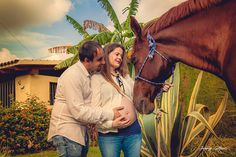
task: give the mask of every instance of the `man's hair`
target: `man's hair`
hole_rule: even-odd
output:
[[[100,44],[94,41],[88,41],[86,42],[82,45],[80,46],[79,53],[79,58],[82,63],[85,59],[86,58],[91,61],[93,61],[94,55],[95,54],[97,53],[97,49],[98,49],[102,48]]]

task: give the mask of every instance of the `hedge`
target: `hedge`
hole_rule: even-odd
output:
[[[14,102],[10,108],[5,108],[1,107],[0,110],[0,152],[6,154],[15,154],[30,153],[42,151],[52,147],[50,143],[47,142],[47,137],[49,125],[50,117],[50,111],[46,107],[46,106],[43,102],[39,102],[39,99],[36,97],[30,97],[24,102]]]

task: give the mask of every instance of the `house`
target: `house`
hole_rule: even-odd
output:
[[[55,93],[57,81],[58,78],[64,70],[54,70],[54,66],[62,61],[57,60],[30,60],[22,59],[24,60],[16,59],[11,61],[0,63],[0,100],[4,107],[10,106],[11,100],[14,99],[17,101],[25,101],[29,95],[34,95],[40,98],[41,101],[48,102],[53,105]]]
[[[72,56],[71,54],[67,54],[67,49],[71,46],[59,46],[48,49],[51,54],[49,57],[42,59],[16,59],[0,63],[0,104],[3,104],[4,107],[9,107],[12,99],[18,101],[25,101],[28,97],[30,95],[39,97],[40,101],[48,102],[51,106],[54,102],[54,99],[57,82],[58,77],[62,74],[65,69],[59,70],[54,70],[54,66],[61,62],[63,60]]]

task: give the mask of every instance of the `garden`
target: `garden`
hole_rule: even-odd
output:
[[[197,149],[201,150],[200,156],[212,155],[219,156],[236,156],[236,143],[235,134],[236,130],[235,125],[235,107],[232,98],[223,97],[227,89],[221,80],[209,74],[205,73],[199,74],[199,70],[190,68],[184,65],[181,65],[176,67],[174,87],[167,93],[163,95],[161,103],[156,103],[162,111],[158,122],[156,114],[146,115],[139,115],[139,121],[142,126],[143,138],[142,152],[144,156],[155,156],[159,150],[168,153],[174,153],[172,149],[176,147],[175,143],[170,143],[180,138],[184,132],[178,131],[181,130],[179,122],[186,122],[190,120],[185,117],[190,107],[199,103],[202,109],[199,113],[203,115],[207,122],[203,122],[205,126],[196,135],[196,128],[200,128],[202,123],[200,120],[193,125],[191,131],[192,137],[186,142],[181,145],[184,149],[182,156],[191,153]],[[56,156],[56,152],[51,143],[47,142],[47,138],[51,109],[47,107],[46,102],[42,102],[35,96],[29,96],[27,100],[23,102],[14,102],[13,100],[10,108],[0,108],[0,148],[1,156]],[[99,156],[100,154],[97,144],[97,132],[95,126],[89,124],[90,138],[90,149],[88,156]],[[218,117],[214,124],[210,121],[217,116]],[[201,144],[204,137],[205,139],[205,143]],[[160,149],[158,143],[162,143]],[[179,113],[180,109],[182,110],[182,114]],[[178,102],[174,99],[178,98]]]

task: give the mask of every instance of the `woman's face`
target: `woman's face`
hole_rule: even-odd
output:
[[[109,53],[108,59],[109,57],[109,62],[112,69],[115,70],[120,67],[121,63],[122,63],[123,51],[120,47],[115,48],[112,52]]]

